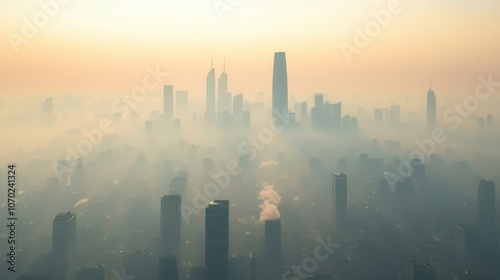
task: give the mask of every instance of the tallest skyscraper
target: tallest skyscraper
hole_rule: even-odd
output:
[[[288,115],[288,89],[287,74],[286,57],[284,52],[276,52],[274,55],[273,80],[272,91],[272,115],[275,120],[279,120],[285,122]]]

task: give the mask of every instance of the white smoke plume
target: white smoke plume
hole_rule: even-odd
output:
[[[280,218],[280,214],[278,210],[278,206],[281,202],[281,198],[279,194],[274,190],[274,186],[268,183],[264,183],[261,190],[259,194],[259,199],[263,202],[258,206],[261,210],[260,215],[260,222],[263,222],[267,220],[275,220]]]
[[[87,198],[83,199],[79,200],[81,201],[76,202],[74,207],[76,208],[87,203],[88,203],[89,199]]]
[[[266,161],[262,161],[258,167],[257,170],[270,168],[276,166],[280,164],[276,161],[271,159],[272,160]]]

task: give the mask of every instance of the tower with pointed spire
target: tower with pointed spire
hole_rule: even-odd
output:
[[[435,127],[436,125],[436,97],[434,92],[432,89],[432,79],[430,79],[430,85],[429,89],[427,93],[427,123],[428,127]]]
[[[206,83],[206,103],[205,120],[205,124],[208,126],[213,126],[215,123],[215,86],[216,88],[215,81],[215,70],[213,66],[213,57],[211,60],[211,68],[207,76]]]
[[[225,59],[224,57],[223,70],[223,71],[218,79],[218,113],[220,114],[226,112],[230,114],[231,112],[231,95],[228,91],[228,77],[226,71]]]

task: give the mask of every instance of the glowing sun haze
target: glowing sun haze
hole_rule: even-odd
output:
[[[23,17],[32,20],[34,14],[42,10],[38,1],[4,1],[0,10],[0,30],[4,37],[0,42],[0,94],[33,94],[54,95],[62,93],[117,93],[129,91],[143,76],[145,67],[158,64],[169,73],[170,82],[178,89],[188,90],[192,99],[204,101],[204,81],[213,55],[217,76],[221,73],[224,56],[229,77],[229,91],[246,93],[250,97],[259,92],[270,93],[274,51],[285,51],[287,55],[290,93],[301,99],[309,99],[317,91],[333,96],[356,94],[384,101],[403,93],[424,95],[428,87],[428,78],[432,75],[437,93],[463,95],[474,89],[478,75],[497,74],[500,57],[500,0],[460,1],[400,0],[401,12],[392,16],[390,22],[357,54],[353,54],[350,64],[339,47],[342,42],[354,45],[355,27],[363,29],[373,18],[372,13],[386,9],[391,1],[287,0],[243,0],[223,13],[223,21],[213,4],[218,1],[174,0],[117,1],[69,0],[59,10],[27,43],[19,45],[17,54],[9,41],[9,34],[22,35]]]

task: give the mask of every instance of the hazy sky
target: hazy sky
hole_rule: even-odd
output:
[[[432,74],[437,95],[455,95],[470,93],[477,83],[477,76],[492,73],[499,77],[498,64],[500,60],[500,0],[459,1],[453,0],[400,0],[400,13],[392,15],[391,21],[348,63],[340,48],[342,42],[354,45],[355,27],[363,29],[373,18],[371,13],[386,9],[391,1],[289,0],[243,0],[239,1],[187,0],[152,0],[134,1],[68,0],[34,36],[19,46],[17,54],[9,41],[13,33],[22,36],[23,18],[33,21],[33,16],[43,11],[38,1],[21,1],[5,0],[0,11],[0,94],[31,94],[54,95],[60,93],[114,93],[127,92],[141,81],[146,67],[158,64],[170,74],[170,81],[177,91],[183,89],[190,91],[190,98],[204,100],[204,83],[212,54],[218,77],[221,71],[224,56],[229,77],[229,92],[244,92],[248,97],[260,92],[270,93],[273,55],[276,50],[287,52],[290,93],[306,100],[316,92],[323,92],[334,99],[343,95],[356,94],[390,102],[394,96],[404,93],[425,95]],[[216,2],[224,4],[231,2],[238,3],[231,10],[224,12],[224,21],[220,18],[214,6]]]

